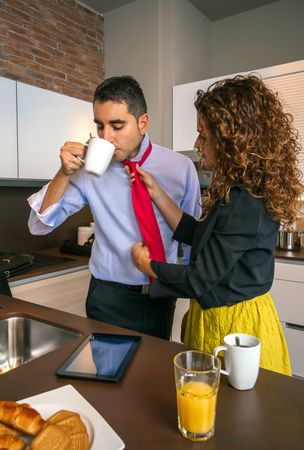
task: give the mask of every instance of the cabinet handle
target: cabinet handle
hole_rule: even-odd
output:
[[[290,323],[286,323],[286,328],[288,328],[300,331],[304,331],[304,327],[303,325],[299,325]]]

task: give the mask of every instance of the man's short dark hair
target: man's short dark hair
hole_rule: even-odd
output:
[[[147,112],[147,104],[142,90],[138,82],[131,76],[126,75],[124,76],[117,76],[106,79],[96,88],[94,96],[94,102],[97,101],[103,103],[109,101],[120,103],[126,103],[128,108],[128,112],[134,116],[138,120],[141,115]]]

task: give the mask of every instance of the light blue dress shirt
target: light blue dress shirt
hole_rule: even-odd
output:
[[[57,203],[49,207],[41,215],[39,211],[48,185],[27,199],[32,209],[28,224],[31,233],[35,235],[43,235],[51,232],[62,223],[69,216],[89,204],[95,223],[95,239],[89,264],[90,273],[98,279],[133,285],[141,285],[149,283],[148,277],[137,269],[133,264],[130,251],[132,245],[142,239],[133,208],[131,197],[131,190],[123,163],[113,160],[104,175],[98,177],[86,173],[84,169],[79,170],[73,175],[63,196]],[[197,172],[192,161],[183,155],[155,144],[153,144],[151,153],[142,167],[154,176],[164,190],[182,210],[196,217],[200,217],[200,187]],[[154,204],[153,205],[165,248],[167,262],[174,264],[177,260],[178,243],[172,239],[172,231]],[[150,139],[146,133],[138,154],[132,161],[139,161],[147,147]]]

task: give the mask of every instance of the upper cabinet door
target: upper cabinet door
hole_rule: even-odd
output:
[[[17,136],[16,113],[16,81],[0,77],[0,161],[1,159],[0,168],[0,178],[18,178],[17,165]]]
[[[60,148],[67,141],[73,141],[85,143],[89,138],[90,132],[96,135],[96,127],[93,120],[93,107],[92,103],[63,95],[29,85],[17,82],[18,112],[18,147],[19,169],[19,178],[24,179],[40,179],[45,180],[52,179],[60,167]]]
[[[248,72],[242,72],[242,74],[251,73],[260,74],[267,85],[274,91],[278,93],[285,107],[285,110],[293,115],[294,119],[294,124],[299,133],[301,143],[304,144],[304,60],[289,63],[256,70]],[[197,137],[196,110],[194,106],[194,102],[196,94],[199,89],[206,91],[213,83],[222,79],[234,77],[237,73],[228,75],[176,86],[173,87],[173,149],[177,151],[191,150]],[[300,162],[300,169],[304,172],[304,159],[302,158]]]

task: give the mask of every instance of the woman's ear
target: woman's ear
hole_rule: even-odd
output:
[[[138,127],[141,134],[142,135],[144,135],[146,133],[148,126],[149,121],[149,117],[147,113],[145,113],[141,115],[138,120]]]

